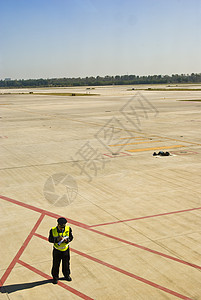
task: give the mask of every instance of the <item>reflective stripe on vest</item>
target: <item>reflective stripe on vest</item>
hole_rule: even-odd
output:
[[[69,226],[65,226],[65,229],[63,233],[61,232],[62,233],[58,233],[57,228],[58,227],[52,227],[52,231],[53,237],[58,237],[60,236],[65,237],[69,237],[70,228]],[[61,251],[66,251],[68,248],[68,243],[67,245],[65,242],[61,243],[59,246],[58,243],[54,243],[54,248],[55,248]]]

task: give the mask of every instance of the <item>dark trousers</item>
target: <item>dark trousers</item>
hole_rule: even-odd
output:
[[[64,277],[68,277],[70,274],[70,253],[69,248],[65,251],[61,251],[54,248],[53,251],[53,264],[51,273],[53,278],[59,278],[59,270],[61,259],[62,261],[62,272],[64,276]]]

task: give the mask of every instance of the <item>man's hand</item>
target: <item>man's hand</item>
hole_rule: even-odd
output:
[[[70,241],[69,237],[66,237],[65,240],[66,243],[69,243]]]
[[[57,242],[61,241],[63,238],[64,237],[61,236],[57,237]]]

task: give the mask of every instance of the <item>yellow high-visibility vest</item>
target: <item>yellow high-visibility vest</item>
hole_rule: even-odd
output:
[[[65,229],[63,233],[61,232],[62,233],[58,233],[57,228],[58,227],[52,227],[52,231],[53,237],[58,237],[60,236],[65,237],[69,237],[70,228],[69,226],[65,226]],[[62,242],[59,246],[58,243],[54,243],[54,248],[55,248],[61,251],[66,251],[68,248],[68,244],[64,242],[63,243]]]

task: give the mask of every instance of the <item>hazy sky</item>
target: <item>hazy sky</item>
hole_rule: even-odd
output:
[[[133,74],[138,75],[161,74],[201,73],[201,0],[0,0],[0,80],[9,77],[16,79],[66,77],[77,77]]]

